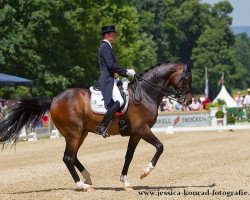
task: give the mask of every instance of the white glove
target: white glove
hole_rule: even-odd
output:
[[[128,76],[133,77],[134,77],[134,76],[136,73],[134,69],[128,69],[126,73]]]

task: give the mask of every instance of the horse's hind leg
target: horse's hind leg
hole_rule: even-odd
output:
[[[76,158],[75,165],[82,175],[85,180],[84,183],[90,185],[92,185],[92,182],[90,174],[88,171],[81,163],[78,159],[76,156]]]
[[[77,157],[77,156],[76,154],[75,165],[76,167],[80,172],[85,180],[84,183],[90,185],[92,185],[92,182],[90,174],[87,169],[83,166]],[[85,132],[83,135],[83,136],[80,141],[79,145],[79,149],[82,144],[84,140],[88,134],[88,132]]]
[[[67,137],[66,140],[66,146],[63,158],[63,160],[67,167],[78,189],[88,190],[90,186],[86,184],[81,181],[79,176],[76,171],[75,166],[76,165],[78,166],[80,170],[84,170],[84,168],[77,158],[77,153],[80,146],[83,141],[82,140],[81,136],[77,134],[71,134],[71,136]]]

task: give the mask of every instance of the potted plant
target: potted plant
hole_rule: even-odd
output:
[[[218,110],[215,114],[215,116],[217,119],[222,118],[224,118],[224,112],[222,110]]]
[[[215,116],[217,120],[217,125],[222,124],[223,124],[223,119],[224,121],[223,117],[224,119],[224,112],[222,110],[218,110],[215,114]]]

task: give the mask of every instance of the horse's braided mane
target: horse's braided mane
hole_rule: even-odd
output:
[[[175,60],[176,61],[168,61],[170,60],[166,61],[162,63],[158,63],[150,67],[145,70],[140,74],[139,75],[140,77],[144,75],[144,74],[158,66],[160,66],[164,64],[175,63],[179,62]]]

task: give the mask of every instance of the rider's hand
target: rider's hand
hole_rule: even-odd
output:
[[[133,77],[134,77],[134,76],[136,73],[134,69],[128,69],[126,73],[128,76]]]

